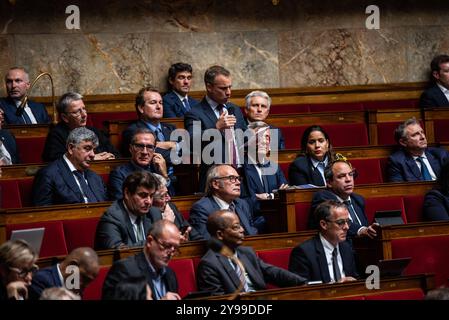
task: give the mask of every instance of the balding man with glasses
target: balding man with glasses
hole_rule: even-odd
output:
[[[308,282],[317,282],[328,283],[354,281],[358,276],[353,251],[351,245],[346,240],[347,234],[352,222],[347,206],[345,204],[331,200],[327,200],[318,205],[313,214],[313,218],[318,226],[319,232],[315,237],[304,242],[293,249],[290,255],[289,264],[289,271],[293,272],[307,279]]]
[[[258,227],[263,228],[264,221],[262,217],[254,218],[252,210],[247,201],[240,199],[241,185],[241,179],[236,170],[230,165],[223,164],[217,165],[210,168],[207,174],[206,183],[206,195],[198,201],[194,203],[190,211],[190,224],[195,229],[206,239],[211,238],[206,226],[209,215],[214,212],[220,210],[229,210],[234,212],[238,215],[241,224],[244,230],[245,235],[254,235],[258,234]]]

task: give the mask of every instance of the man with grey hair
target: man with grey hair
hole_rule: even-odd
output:
[[[5,76],[5,82],[7,94],[7,97],[0,99],[0,108],[5,112],[5,122],[8,124],[45,124],[50,123],[50,118],[44,105],[40,103],[38,103],[28,100],[22,111],[18,111],[21,101],[27,93],[30,87],[29,75],[24,68],[18,67],[11,67]]]
[[[107,201],[106,190],[102,178],[90,169],[90,162],[94,160],[94,150],[98,145],[98,139],[94,132],[84,127],[79,127],[71,131],[67,139],[66,146],[66,151],[64,155],[39,171],[34,180],[33,189],[33,205],[38,206],[60,204],[85,203]]]
[[[388,159],[387,172],[388,180],[392,182],[417,181],[434,181],[439,177],[441,168],[449,159],[449,152],[442,148],[427,147],[427,140],[424,131],[419,122],[414,118],[410,118],[398,126],[394,133],[396,141],[401,148],[392,154]]]
[[[209,239],[210,235],[207,230],[206,224],[209,215],[218,210],[229,210],[235,212],[238,216],[242,226],[246,235],[255,235],[259,232],[257,228],[258,223],[262,227],[264,220],[258,221],[253,218],[253,212],[247,201],[239,198],[241,191],[241,179],[236,170],[230,165],[222,164],[220,165],[212,166],[208,172],[206,180],[206,193],[208,194],[192,205],[189,218],[191,226],[199,232],[204,239]]]
[[[245,98],[245,109],[246,121],[248,125],[252,123],[257,121],[261,121],[265,122],[269,114],[271,106],[271,99],[267,93],[263,91],[257,91],[257,90],[249,93]],[[278,137],[277,149],[280,150],[285,149],[285,143],[284,138],[280,129],[274,126],[270,125],[270,130],[277,130],[277,139]]]
[[[94,160],[103,160],[114,159],[119,156],[118,151],[113,147],[108,139],[103,132],[93,127],[87,126],[87,110],[82,99],[84,97],[80,94],[75,92],[68,92],[63,95],[60,98],[57,105],[57,109],[60,119],[60,121],[49,133],[46,140],[42,158],[46,162],[54,161],[59,158],[66,152],[65,145],[68,136],[71,130],[81,127],[86,127],[90,130],[93,131],[98,138],[99,142],[98,146],[95,151]]]

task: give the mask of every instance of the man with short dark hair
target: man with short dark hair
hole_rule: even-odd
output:
[[[388,157],[387,172],[388,180],[392,182],[419,181],[434,181],[439,177],[442,166],[449,161],[449,152],[443,148],[428,147],[426,137],[424,131],[419,122],[414,117],[403,122],[395,131],[395,140],[401,148]]]
[[[423,108],[444,107],[449,106],[449,55],[442,54],[444,55],[439,55],[433,58],[431,62],[431,78],[433,82],[433,86],[424,91],[420,97],[419,106]]]
[[[96,230],[94,246],[96,250],[115,249],[119,248],[140,246],[144,245],[147,232],[151,226],[151,221],[147,216],[152,205],[153,195],[158,186],[158,183],[151,173],[142,170],[134,172],[127,176],[123,184],[123,198],[114,201],[100,219]]]
[[[8,124],[45,124],[50,123],[50,118],[44,105],[40,103],[38,103],[28,100],[25,105],[23,112],[18,112],[18,108],[21,104],[22,99],[27,95],[27,92],[30,88],[30,82],[28,74],[24,68],[16,67],[10,68],[5,76],[5,82],[7,94],[7,98],[0,98],[0,107],[5,113],[5,122]]]
[[[168,80],[171,90],[163,96],[163,104],[164,108],[163,113],[163,118],[180,118],[184,117],[184,114],[191,110],[192,107],[198,103],[198,101],[188,96],[192,84],[193,72],[190,64],[182,63],[175,63],[169,68],[168,75]]]
[[[290,255],[289,264],[289,270],[307,279],[307,281],[320,281],[324,283],[354,281],[358,277],[352,248],[346,240],[348,230],[352,222],[349,216],[348,208],[345,204],[330,200],[325,200],[315,209],[313,217],[318,226],[319,234],[311,239],[304,242],[293,249]]]

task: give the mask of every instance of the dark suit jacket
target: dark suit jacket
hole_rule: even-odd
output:
[[[184,115],[184,121],[185,129],[189,132],[192,143],[196,141],[202,141],[201,137],[193,136],[193,121],[199,121],[201,125],[201,136],[206,129],[215,129],[216,127],[217,118],[214,112],[205,98],[203,98],[201,102],[192,107],[192,110]],[[236,118],[237,121],[234,129],[239,129],[246,130],[247,124],[239,107],[231,103],[227,103],[226,106],[229,114],[233,114]],[[210,166],[205,164],[204,161],[200,161],[200,176],[199,187],[200,191],[204,191],[205,183],[207,172]],[[222,141],[221,145],[223,153],[221,163],[225,163],[225,137],[223,132],[222,134]],[[201,151],[212,142],[207,141],[203,141],[201,146]],[[200,154],[193,154],[194,160],[195,162],[199,160]],[[240,147],[244,142],[239,140],[237,143]],[[239,138],[237,134],[235,138]],[[190,150],[194,150],[191,146]]]
[[[387,171],[388,175],[388,180],[392,182],[415,181],[422,181],[421,172],[412,156],[402,148],[392,154],[388,159]],[[431,166],[437,177],[440,175],[441,168],[449,159],[449,152],[442,148],[427,147],[425,154]]]
[[[138,254],[118,261],[113,264],[107,275],[103,286],[102,295],[102,299],[109,300],[114,297],[114,289],[118,283],[131,277],[145,276],[147,282],[151,288],[153,293],[153,299],[156,299],[154,286],[152,280],[156,275],[152,272],[143,252]],[[163,276],[163,280],[168,291],[177,293],[178,289],[178,284],[175,273],[169,267],[165,267],[166,272]]]
[[[237,274],[226,256],[209,249],[202,258],[198,266],[197,279],[199,290],[211,292],[215,295],[228,294],[235,292],[240,284],[240,281]],[[258,257],[251,247],[245,247],[241,246],[236,249],[238,257],[245,268],[247,274],[256,290],[261,290],[266,289],[266,282],[273,283],[281,287],[294,286],[303,284],[305,279],[283,269],[266,263]]]
[[[289,270],[307,279],[307,281],[322,281],[323,283],[327,283],[331,281],[324,248],[318,235],[313,238],[308,240],[297,246],[293,249],[290,255],[289,266]],[[358,277],[354,256],[351,246],[346,241],[339,243],[339,249],[343,264],[343,269],[346,276]]]
[[[32,283],[28,290],[29,298],[31,300],[38,300],[41,295],[43,290],[48,288],[55,287],[62,287],[63,285],[60,280],[56,264],[51,267],[45,268],[40,270],[35,274],[33,276]]]
[[[439,190],[435,189],[428,192],[425,197],[424,201],[423,210],[425,220],[430,221],[449,220],[449,196],[445,195]]]
[[[66,144],[67,139],[71,130],[64,122],[59,122],[55,127],[51,129],[46,139],[44,150],[42,155],[42,159],[46,162],[50,162],[55,160],[61,157],[67,151]],[[86,126],[86,128],[94,132],[98,136],[99,143],[98,147],[95,149],[95,153],[108,152],[114,154],[118,159],[120,155],[116,149],[112,146],[109,140],[102,131],[99,130],[94,127]]]
[[[449,105],[449,101],[439,87],[435,84],[435,85],[429,88],[423,92],[420,98],[419,105],[422,108],[443,107],[448,107]]]
[[[180,231],[182,227],[186,226],[190,226],[189,222],[185,219],[178,209],[174,203],[169,202],[168,204],[173,211],[175,216],[175,220],[174,222]],[[147,215],[153,224],[154,223],[159,220],[162,220],[162,213],[160,209],[155,207],[152,207]],[[203,238],[199,232],[194,228],[192,226],[192,228],[189,234],[189,240],[193,241],[198,240],[203,240]]]
[[[312,184],[318,186],[325,186],[325,182],[322,177],[319,171],[314,169],[313,165],[309,156],[300,156],[291,163],[289,167],[289,180],[291,185],[299,185]]]
[[[187,111],[186,110],[183,103],[179,98],[173,90],[163,96],[163,118],[182,118]],[[189,104],[191,108],[199,102],[189,96],[188,97]]]
[[[218,210],[221,209],[212,196],[205,196],[191,206],[189,221],[192,227],[196,229],[200,233],[204,239],[209,239],[210,235],[207,230],[206,225],[207,220],[209,215]],[[254,224],[253,213],[247,201],[238,198],[234,200],[236,214],[239,216],[240,222],[244,230],[246,235],[255,235],[258,233],[257,229]]]
[[[115,200],[112,204],[106,211],[100,219],[96,231],[94,248],[97,250],[114,249],[123,243],[129,247],[133,247],[144,246],[145,240],[138,242],[136,239],[132,223],[128,214],[121,200]],[[149,232],[152,222],[145,214],[142,219],[145,235]]]
[[[369,223],[365,213],[365,205],[364,198],[356,193],[352,193],[350,197],[352,205],[361,223],[361,226],[354,220],[348,231],[348,237],[355,237],[360,227],[369,225]],[[312,214],[317,206],[321,203],[326,200],[331,200],[338,201],[337,196],[330,190],[323,190],[317,192],[313,195],[311,209],[309,217],[309,227],[313,228],[317,228],[314,220],[313,222]]]
[[[10,124],[26,124],[23,118],[16,115],[17,108],[15,103],[12,99],[8,98],[0,98],[0,108],[4,110],[5,123]],[[48,124],[51,120],[44,105],[40,103],[38,103],[28,100],[28,104],[38,124]]]
[[[9,153],[10,154],[12,163],[15,164],[20,163],[19,155],[18,152],[15,138],[8,130],[4,129],[0,129],[0,138],[5,147]]]
[[[38,171],[33,184],[33,204],[36,206],[40,206],[60,204],[65,204],[84,203],[84,199],[80,189],[72,173],[62,157]],[[84,171],[84,173],[90,187],[98,202],[105,201],[107,200],[106,190],[102,178],[93,171],[88,169]]]

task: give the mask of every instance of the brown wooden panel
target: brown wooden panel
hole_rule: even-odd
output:
[[[50,125],[42,124],[34,124],[32,125],[4,125],[3,128],[8,130],[17,138],[23,137],[27,138],[34,137],[46,137],[48,134],[50,127]]]

